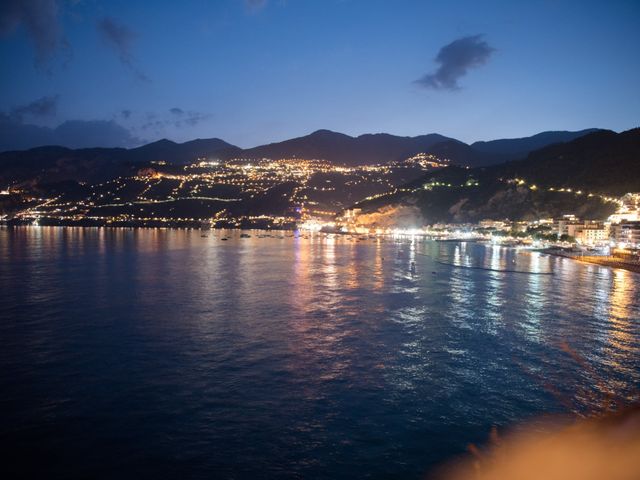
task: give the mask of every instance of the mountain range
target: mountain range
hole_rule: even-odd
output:
[[[604,130],[595,131],[568,142],[553,144],[530,152],[526,158],[490,166],[470,168],[450,167],[430,172],[404,186],[397,193],[355,205],[365,213],[380,212],[400,205],[416,207],[428,223],[445,222],[462,223],[490,219],[527,220],[560,216],[571,212],[585,218],[602,219],[613,213],[617,205],[605,198],[609,196],[620,196],[630,192],[640,192],[640,127],[620,133]]]
[[[403,160],[418,153],[430,153],[442,158],[447,158],[455,165],[475,167],[497,164],[524,158],[535,149],[573,140],[598,130],[589,129],[574,132],[564,131],[548,131],[529,137],[478,142],[469,145],[458,140],[434,133],[412,137],[397,136],[383,133],[362,135],[355,137],[327,130],[319,130],[305,136],[246,149],[242,149],[217,138],[195,140],[179,143],[164,139],[132,149],[110,148],[71,149],[57,146],[38,147],[29,150],[0,153],[0,181],[22,181],[44,175],[57,180],[72,179],[80,181],[96,181],[127,171],[133,165],[157,161],[181,164],[194,162],[200,157],[224,160],[235,158],[257,159],[262,158],[292,158],[323,159],[336,164],[346,165],[381,164]]]
[[[426,223],[463,223],[489,219],[527,220],[554,217],[572,213],[584,218],[604,219],[616,209],[617,204],[609,199],[630,192],[640,192],[640,128],[620,133],[606,130],[590,130],[578,132],[545,132],[532,137],[468,144],[436,134],[413,137],[401,137],[385,134],[370,134],[357,137],[321,130],[306,136],[244,150],[219,139],[200,139],[180,144],[163,139],[134,149],[113,148],[71,149],[54,146],[0,153],[0,187],[13,186],[21,193],[4,195],[4,212],[17,211],[33,199],[59,197],[65,202],[88,201],[104,215],[108,206],[109,216],[145,214],[181,218],[213,216],[223,209],[229,214],[251,216],[266,214],[287,215],[300,205],[293,200],[293,193],[302,183],[276,170],[265,177],[260,185],[265,190],[258,196],[245,192],[242,185],[221,182],[212,185],[207,179],[183,181],[174,175],[184,175],[184,166],[201,158],[213,159],[306,158],[324,159],[337,165],[388,164],[388,168],[350,171],[317,172],[304,183],[304,195],[314,210],[335,212],[354,205],[364,213],[392,212],[400,206],[419,212]],[[404,159],[422,152],[450,159],[450,166],[429,170]],[[163,210],[155,203],[137,205],[141,197],[161,200]],[[218,199],[235,198],[233,206]],[[227,172],[227,166],[212,167]]]
[[[489,154],[502,155],[513,157],[526,157],[528,153],[545,147],[549,145],[568,142],[599,130],[593,128],[573,132],[567,131],[545,131],[529,137],[510,139],[501,139],[489,141],[478,141],[470,145],[472,149]]]

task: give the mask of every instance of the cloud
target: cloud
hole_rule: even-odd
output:
[[[171,114],[172,114],[180,118],[176,120],[169,120],[165,123],[172,124],[176,127],[182,127],[184,123],[188,126],[194,126],[202,121],[208,119],[212,115],[208,114],[195,111],[186,111],[178,107],[174,107],[169,110]]]
[[[59,95],[53,95],[51,96],[45,96],[31,102],[31,103],[13,108],[10,112],[10,116],[21,123],[25,116],[40,117],[55,116],[57,109]]]
[[[441,48],[435,60],[440,65],[434,73],[427,74],[414,82],[426,88],[438,89],[455,90],[459,89],[458,80],[462,77],[467,74],[469,70],[486,64],[492,54],[495,51],[486,41],[482,40],[482,35],[466,36],[456,40]]]
[[[140,69],[136,64],[132,51],[134,41],[137,37],[137,34],[126,26],[109,17],[104,17],[98,22],[97,27],[98,31],[109,45],[114,48],[121,62],[134,73],[137,78],[144,81],[151,81]]]
[[[146,131],[150,130],[161,136],[166,127],[172,127],[179,128],[195,126],[201,122],[211,118],[211,114],[188,110],[177,107],[173,107],[168,110],[170,117],[149,112],[146,116],[146,122],[141,125],[139,129]]]
[[[0,151],[15,150],[21,150],[44,145],[51,145],[55,143],[52,129],[33,125],[25,125],[4,113],[0,113]]]
[[[45,67],[59,48],[70,49],[69,45],[64,37],[59,18],[58,2],[54,0],[1,0],[0,5],[0,35],[6,36],[12,33],[20,26],[24,27],[35,49],[35,61],[37,66]]]
[[[194,126],[203,121],[209,119],[212,115],[203,113],[189,111],[191,112],[187,112],[187,115],[183,122],[189,126]],[[175,125],[179,127],[181,125]]]
[[[63,123],[54,129],[54,133],[57,143],[72,148],[89,148],[98,146],[103,147],[131,147],[141,144],[140,140],[132,136],[130,132],[125,128],[112,120],[71,120]]]
[[[0,113],[0,151],[27,149],[47,145],[58,145],[71,148],[108,147],[129,147],[141,144],[141,140],[133,136],[130,131],[113,121],[97,120],[73,120],[67,121],[54,128],[25,124],[5,113]]]

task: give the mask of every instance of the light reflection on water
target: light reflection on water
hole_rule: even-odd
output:
[[[259,477],[419,477],[431,465],[463,450],[467,443],[483,440],[492,424],[504,425],[544,412],[561,411],[561,402],[543,388],[543,380],[570,397],[585,387],[614,390],[620,398],[630,398],[640,385],[640,275],[497,246],[398,239],[356,241],[346,236],[266,238],[239,238],[239,232],[213,232],[205,239],[197,231],[51,228],[0,229],[0,304],[2,441],[21,455],[39,450],[39,467],[58,474],[74,464],[76,476],[94,476],[98,468],[106,477],[155,475]],[[566,340],[595,370],[584,373],[557,345]],[[541,272],[553,271],[555,275],[530,275],[452,267],[448,264]],[[592,408],[592,397],[579,395],[577,408]]]

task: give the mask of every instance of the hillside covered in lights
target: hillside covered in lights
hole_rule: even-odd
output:
[[[383,208],[389,218],[396,216],[394,206],[407,205],[419,210],[421,217],[411,223],[472,222],[484,219],[524,219],[550,217],[571,213],[586,218],[604,218],[616,210],[615,197],[640,188],[638,129],[618,134],[608,131],[546,132],[528,138],[492,141],[469,145],[435,134],[416,137],[400,137],[382,134],[353,137],[326,131],[244,151],[219,139],[199,140],[178,144],[164,140],[133,149],[92,149],[72,150],[60,147],[41,147],[26,151],[0,153],[0,218],[6,222],[37,222],[53,225],[194,226],[206,221],[221,227],[293,228],[304,223],[328,224],[354,205],[366,215]],[[495,165],[473,167],[481,158]],[[521,157],[527,151],[527,157],[504,162],[504,158]],[[541,149],[529,152],[536,145],[546,145]]]
[[[640,192],[640,128],[620,133],[599,131],[566,143],[553,145],[530,153],[526,159],[493,166],[467,169],[453,166],[429,173],[389,194],[354,205],[365,215],[399,205],[412,206],[419,210],[425,223],[463,223],[491,219],[529,220],[539,218],[556,218],[569,213],[588,219],[604,219],[616,210],[618,197],[628,192]]]

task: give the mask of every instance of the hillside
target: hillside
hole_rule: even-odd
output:
[[[25,151],[11,151],[0,154],[0,185],[24,182],[55,181],[73,180],[86,182],[101,181],[127,173],[130,169],[125,160],[127,153],[126,149],[107,148],[85,149],[74,150],[62,147],[49,146],[51,147],[39,147]]]
[[[529,153],[549,145],[568,142],[594,132],[598,131],[598,129],[587,129],[573,132],[569,131],[547,131],[528,137],[509,139],[501,139],[489,141],[478,141],[470,145],[475,151],[489,154],[509,156],[513,159],[524,158]]]
[[[164,161],[177,164],[189,164],[202,157],[226,160],[233,158],[257,159],[262,158],[292,158],[323,159],[339,165],[356,165],[379,164],[402,160],[421,152],[430,153],[450,160],[452,164],[478,167],[499,164],[514,159],[512,149],[495,148],[496,142],[505,142],[509,145],[518,144],[517,151],[521,152],[530,145],[556,141],[564,137],[558,134],[577,136],[582,132],[548,132],[523,139],[501,140],[484,143],[483,151],[459,141],[436,133],[412,137],[405,137],[386,134],[366,134],[355,137],[326,130],[319,130],[309,135],[244,150],[217,138],[201,139],[178,143],[165,139],[132,149],[109,148],[72,149],[53,146],[0,153],[0,182],[5,183],[42,180],[45,176],[48,181],[62,181],[69,180],[84,181],[105,180],[136,170],[136,166],[154,161]]]
[[[355,205],[365,212],[371,212],[390,205],[405,204],[418,206],[426,222],[476,222],[482,219],[498,219],[527,220],[573,213],[585,218],[602,219],[613,212],[616,205],[605,201],[600,196],[618,196],[628,192],[640,192],[640,128],[618,133],[607,131],[598,131],[564,144],[550,146],[530,153],[525,160],[508,162],[502,165],[469,169],[452,167],[429,173],[407,185],[398,193]]]
[[[128,150],[126,157],[127,161],[138,162],[157,161],[162,160],[171,163],[183,164],[193,162],[196,158],[213,156],[218,157],[230,158],[240,155],[241,149],[222,140],[217,138],[209,139],[197,139],[182,143],[178,143],[165,139],[160,140],[140,147]]]
[[[510,163],[495,169],[503,175],[519,176],[544,185],[582,189],[620,195],[630,191],[640,191],[640,127],[617,134],[611,131],[599,131],[577,139],[568,143],[549,146],[531,153],[525,160]]]
[[[101,181],[136,172],[138,165],[156,161],[164,161],[177,164],[190,163],[201,157],[236,157],[241,149],[219,139],[212,139],[198,139],[180,144],[165,139],[132,149],[114,148],[71,149],[57,146],[39,147],[24,151],[12,151],[0,153],[0,182],[4,183],[45,180],[49,182],[70,180],[81,181]]]
[[[543,132],[533,136],[516,139],[504,139],[485,142],[477,142],[471,145],[439,134],[430,134],[413,137],[405,137],[386,134],[367,134],[354,137],[326,130],[319,130],[309,135],[245,150],[242,153],[245,158],[284,158],[291,157],[324,159],[335,163],[348,165],[379,164],[406,158],[421,152],[429,153],[451,160],[453,164],[472,166],[483,166],[497,164],[511,160],[524,158],[531,151],[553,144],[569,141],[597,130],[590,129],[577,132]]]
[[[355,137],[326,130],[319,130],[309,135],[245,150],[242,152],[244,158],[289,158],[293,157],[323,159],[334,163],[349,165],[378,164],[401,160],[421,152],[428,152],[430,148],[439,143],[453,140],[438,134],[431,134],[414,137],[401,137],[383,133],[377,134],[367,134]]]

